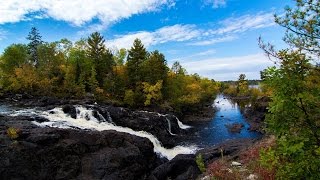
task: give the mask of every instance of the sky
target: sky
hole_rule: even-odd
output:
[[[257,39],[261,36],[264,40],[273,44],[279,49],[286,47],[282,39],[286,30],[274,23],[274,14],[283,15],[285,6],[294,6],[293,0],[269,0],[265,1],[257,0],[93,0],[0,0],[0,54],[9,45],[15,43],[28,43],[26,37],[32,27],[36,27],[40,32],[44,41],[51,42],[66,38],[74,42],[82,38],[87,38],[92,32],[99,31],[106,40],[106,46],[111,49],[130,48],[135,38],[140,38],[148,51],[158,50],[164,54],[170,67],[177,60],[190,74],[197,73],[202,76],[217,80],[236,80],[240,74],[246,74],[248,79],[259,79],[261,70],[273,65],[259,48]]]

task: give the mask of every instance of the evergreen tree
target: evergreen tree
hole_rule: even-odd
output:
[[[168,69],[165,58],[163,54],[156,50],[157,51],[151,52],[151,53],[144,65],[144,70],[143,70],[145,77],[145,81],[149,83],[154,84],[158,82],[160,80],[164,81],[166,79],[168,71]]]
[[[129,81],[131,87],[135,87],[137,82],[142,82],[144,76],[142,72],[142,66],[143,64],[146,60],[147,56],[147,52],[140,39],[135,39],[133,45],[129,51],[128,50],[127,65],[127,69]]]
[[[33,27],[32,26],[31,30],[28,35],[27,38],[30,42],[28,44],[28,53],[30,56],[30,62],[33,66],[37,66],[39,61],[38,54],[37,50],[38,50],[39,45],[43,44],[42,37],[39,32],[37,28]]]
[[[103,54],[106,50],[105,44],[104,43],[105,41],[103,37],[100,33],[96,32],[93,32],[89,37],[87,41],[88,43],[88,54],[90,58],[94,61],[99,61],[99,59],[101,59]]]
[[[88,39],[88,54],[93,63],[96,73],[96,78],[100,87],[102,87],[106,78],[108,74],[112,72],[112,67],[114,64],[113,56],[110,50],[106,49],[104,42],[105,42],[104,38],[102,37],[100,33],[96,32],[92,33]]]

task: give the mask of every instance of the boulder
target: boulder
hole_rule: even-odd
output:
[[[198,167],[195,160],[195,155],[177,155],[175,158],[170,161],[159,166],[151,172],[151,174],[148,179],[153,180],[161,180],[170,179],[177,180],[196,179],[201,173],[201,172]]]
[[[240,133],[242,129],[244,126],[244,124],[240,123],[234,123],[232,124],[226,124],[225,126],[227,127],[230,132],[235,133]]]
[[[46,128],[42,128],[32,125],[30,121],[20,120],[19,117],[0,117],[0,139],[2,143],[0,147],[0,179],[143,179],[148,176],[152,169],[162,163],[154,152],[152,143],[148,139],[114,131],[90,131],[66,129]],[[13,140],[7,137],[6,133],[7,127],[12,127],[19,128],[19,137]]]
[[[76,118],[77,116],[76,108],[72,105],[64,105],[62,108],[63,112],[69,115],[73,118]]]
[[[222,157],[222,156],[225,157],[227,156],[232,157],[237,156],[238,153],[254,144],[256,140],[254,139],[238,139],[236,140],[230,140],[218,145],[212,147],[206,148],[199,150],[196,154],[196,156],[200,154],[201,154],[204,162],[206,166],[212,162]]]

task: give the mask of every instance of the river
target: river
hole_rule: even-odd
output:
[[[253,138],[258,138],[262,135],[260,133],[248,131],[249,125],[243,116],[237,103],[233,103],[222,95],[218,95],[215,100],[213,105],[218,109],[215,115],[211,120],[205,122],[201,121],[192,123],[190,128],[186,125],[182,124],[178,119],[179,128],[185,129],[189,132],[187,137],[183,137],[182,142],[172,149],[167,149],[163,147],[156,137],[147,132],[139,131],[135,131],[129,128],[117,126],[110,121],[109,122],[104,119],[104,122],[99,122],[93,115],[92,110],[81,107],[77,107],[78,114],[76,119],[70,117],[62,112],[61,108],[56,108],[50,111],[41,111],[34,109],[20,109],[4,105],[0,105],[0,114],[5,114],[31,116],[40,116],[49,120],[49,122],[35,123],[40,126],[46,126],[62,128],[72,128],[76,127],[82,129],[89,129],[101,131],[104,130],[114,130],[131,134],[147,138],[154,144],[155,151],[163,156],[168,157],[166,158],[171,159],[176,155],[181,153],[183,154],[194,153],[195,149],[202,148],[218,144],[230,139]],[[232,124],[235,123],[240,123],[245,125],[239,133],[231,133],[226,126],[228,124]]]
[[[248,138],[258,138],[262,136],[259,132],[252,132],[248,130],[249,126],[241,112],[238,104],[233,102],[222,95],[218,95],[215,100],[213,105],[216,107],[217,111],[212,119],[212,120],[204,122],[195,122],[189,125],[193,126],[193,136],[188,137],[191,139],[186,140],[185,144],[197,144],[198,147],[205,147],[215,145],[223,142],[227,140],[235,139]],[[244,125],[244,126],[239,133],[231,133],[226,126],[227,124],[240,123]]]

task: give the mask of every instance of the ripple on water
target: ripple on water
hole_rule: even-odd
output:
[[[231,139],[250,138],[257,138],[261,137],[261,134],[257,132],[252,132],[248,130],[249,126],[244,117],[241,113],[240,108],[237,104],[233,103],[222,95],[218,95],[214,102],[214,106],[217,107],[217,111],[211,121],[207,122],[196,123],[192,124],[197,132],[198,137],[191,137],[184,143],[195,143],[199,145],[204,147],[218,144]],[[239,133],[234,133],[230,132],[226,126],[226,124],[232,124],[235,123],[240,123],[245,125]]]

